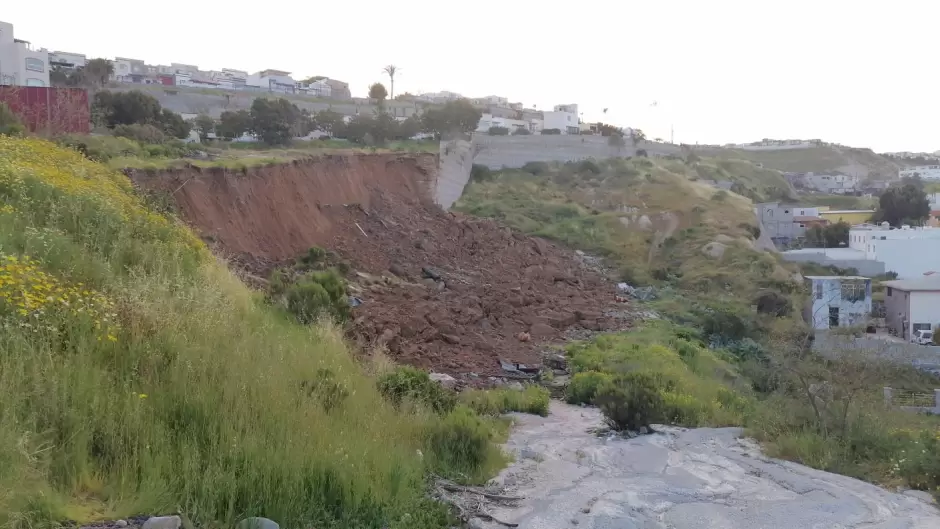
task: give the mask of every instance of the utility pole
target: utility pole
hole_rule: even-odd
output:
[[[670,143],[672,144],[676,143],[674,141],[674,127],[671,123],[670,138]]]

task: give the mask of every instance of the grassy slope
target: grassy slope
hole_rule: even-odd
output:
[[[705,151],[707,155],[725,159],[740,159],[762,164],[766,168],[789,172],[821,172],[838,170],[854,165],[863,166],[872,174],[882,178],[896,178],[898,166],[896,162],[875,153],[869,149],[862,149],[842,147],[821,146],[803,149],[768,151],[754,151],[738,149],[713,149]]]
[[[0,527],[41,527],[66,518],[82,520],[182,510],[201,523],[216,520],[224,522],[246,515],[269,516],[290,527],[442,527],[447,514],[424,498],[425,461],[416,452],[439,419],[422,411],[400,412],[387,405],[350,357],[337,333],[329,328],[299,326],[258,303],[251,293],[211,256],[190,231],[146,209],[121,175],[43,141],[0,138],[0,416]],[[349,395],[329,412],[321,395],[301,392],[301,383],[321,379],[326,368]]]

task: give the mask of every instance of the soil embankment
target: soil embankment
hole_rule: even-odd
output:
[[[633,317],[626,306],[616,300],[614,284],[584,263],[575,253],[544,240],[522,235],[492,221],[448,213],[433,203],[437,174],[436,156],[383,154],[332,156],[240,171],[184,169],[159,173],[136,173],[129,175],[141,188],[171,194],[182,217],[238,267],[264,277],[276,266],[289,262],[315,244],[334,252],[351,265],[351,289],[364,303],[354,309],[353,335],[367,348],[380,342],[397,361],[445,372],[466,379],[506,374],[499,360],[530,365],[539,363],[546,344],[562,343],[567,330],[597,331],[628,328]]]

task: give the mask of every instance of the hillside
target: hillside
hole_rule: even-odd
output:
[[[44,141],[0,138],[0,527],[55,527],[68,520],[83,522],[179,512],[201,527],[229,526],[246,515],[267,515],[287,527],[440,528],[452,525],[448,509],[427,497],[426,478],[430,472],[471,476],[502,461],[486,424],[463,407],[441,416],[419,406],[396,406],[386,401],[350,354],[339,332],[330,325],[303,326],[257,297],[217,261],[187,227],[150,209],[123,175]]]
[[[871,149],[855,148],[829,145],[800,149],[758,151],[738,149],[696,149],[704,156],[726,159],[739,159],[761,164],[766,168],[787,172],[819,172],[836,171],[866,179],[878,181],[895,179],[900,166],[897,162],[875,153]]]

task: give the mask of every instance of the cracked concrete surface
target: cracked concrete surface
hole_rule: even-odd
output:
[[[599,437],[588,431],[603,424],[597,409],[576,407],[553,401],[549,417],[516,416],[517,423],[506,447],[517,459],[495,479],[511,494],[526,498],[514,507],[492,505],[489,512],[499,520],[518,524],[519,529],[730,529],[940,529],[940,512],[921,495],[893,493],[862,481],[763,456],[754,442],[739,438],[740,428],[700,429],[661,427],[656,434],[631,439]],[[489,529],[503,526],[474,520],[472,526]]]

